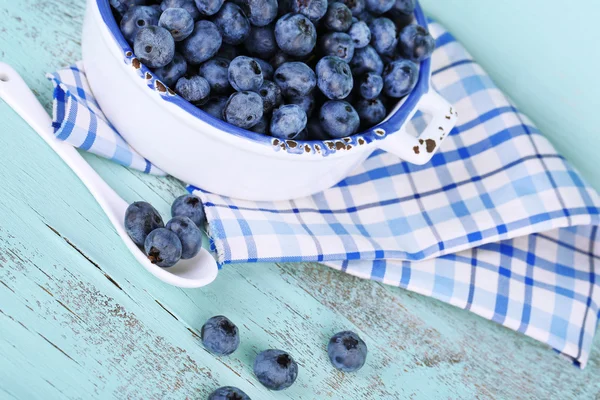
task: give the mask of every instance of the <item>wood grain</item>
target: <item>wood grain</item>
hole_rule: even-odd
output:
[[[470,399],[474,398],[545,399],[600,398],[600,357],[596,348],[585,371],[578,370],[543,345],[469,313],[425,297],[374,282],[360,280],[316,264],[260,264],[225,266],[212,286],[199,290],[184,290],[164,285],[139,267],[86,189],[35,133],[4,104],[0,102],[0,399],[82,399],[105,398],[157,399],[204,399],[215,387],[237,385],[255,399]],[[79,35],[84,7],[83,0],[0,0],[0,60],[13,64],[50,110],[51,88],[43,74],[79,59]],[[92,156],[84,156],[127,201],[145,199],[167,216],[171,201],[184,191],[180,181],[145,176]],[[293,387],[281,393],[264,390],[254,378],[250,367],[256,354],[266,348],[288,349],[301,366],[298,381]],[[369,344],[368,364],[356,374],[343,374],[331,368],[324,350],[328,337],[343,328],[357,331]],[[231,357],[215,358],[199,345],[199,328],[208,317],[225,314],[241,328],[242,346]]]

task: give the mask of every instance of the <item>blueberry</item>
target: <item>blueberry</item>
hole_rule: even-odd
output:
[[[311,21],[305,16],[301,14],[295,14],[291,13],[285,15],[278,20],[275,26],[275,37],[279,48],[289,55],[296,56],[307,56],[314,48],[316,43],[317,35],[315,27]]]
[[[182,8],[186,10],[195,21],[200,18],[200,13],[193,0],[163,0],[160,7],[163,12],[170,8]]]
[[[355,49],[366,47],[370,43],[371,39],[371,32],[367,24],[361,20],[357,22],[353,23],[348,32],[353,41]]]
[[[271,58],[270,62],[272,66],[276,69],[280,67],[284,63],[292,61],[291,57],[285,53],[281,51],[279,51]]]
[[[381,100],[377,99],[360,99],[355,103],[355,107],[358,114],[364,127],[367,128],[371,127],[379,123],[384,120],[387,113],[386,109],[384,105]]]
[[[238,92],[231,95],[223,111],[224,120],[231,124],[245,129],[249,129],[258,123],[263,115],[263,105],[262,98],[257,93],[246,91]]]
[[[315,98],[313,94],[307,94],[309,95],[294,97],[288,97],[286,103],[289,104],[295,104],[301,107],[305,112],[308,118],[310,118],[314,110],[315,106]]]
[[[253,58],[245,56],[239,56],[230,62],[228,73],[228,78],[231,85],[236,91],[257,91],[262,84],[264,79],[262,74],[262,70],[258,62]]]
[[[262,27],[252,27],[249,35],[243,44],[245,48],[250,55],[257,56],[263,58],[269,58],[273,56],[278,49],[274,34],[274,30],[272,26],[266,26]]]
[[[166,66],[173,60],[175,52],[175,44],[172,36],[166,29],[156,26],[149,26],[139,30],[134,41],[134,51],[139,60],[148,67],[153,68],[158,68]]]
[[[284,96],[304,96],[310,93],[315,88],[317,81],[314,71],[304,63],[300,62],[286,62],[279,67],[275,72],[274,76],[274,80],[281,89]]]
[[[201,330],[201,339],[204,346],[207,350],[216,355],[222,356],[231,354],[238,348],[240,341],[239,332],[237,326],[224,316],[216,316],[209,319],[203,326]]]
[[[361,21],[365,22],[367,25],[371,23],[376,17],[376,16],[372,14],[365,10],[357,15],[358,20]]]
[[[230,61],[234,59],[236,57],[240,55],[240,51],[238,47],[230,44],[224,43],[223,42],[220,48],[215,57],[219,57],[224,58]]]
[[[419,25],[412,24],[405,27],[400,34],[399,47],[402,54],[411,61],[418,62],[422,61],[430,57],[435,48],[435,41],[432,36],[428,33],[426,29]]]
[[[183,77],[178,80],[175,87],[175,91],[186,100],[195,104],[204,104],[208,99],[210,92],[210,86],[207,80],[200,76],[193,76],[189,78]]]
[[[270,123],[268,119],[263,115],[257,124],[250,128],[251,131],[257,133],[269,135],[269,125]]]
[[[200,13],[204,15],[209,16],[216,14],[223,6],[224,0],[195,0],[196,6]]]
[[[198,227],[203,227],[205,219],[205,215],[202,203],[198,197],[190,194],[186,194],[179,197],[174,201],[171,207],[171,213],[172,217],[187,217],[191,219]]]
[[[390,10],[395,4],[395,0],[365,0],[366,10],[375,15],[380,15]]]
[[[335,3],[330,3],[326,14],[324,18],[324,23],[325,27],[331,31],[345,32],[349,29],[352,23],[352,14],[350,10],[347,6],[343,4],[338,2],[333,2]]]
[[[272,81],[265,80],[258,91],[258,93],[263,100],[263,113],[265,114],[271,112],[275,107],[279,106],[282,102],[282,93],[280,87]]]
[[[173,59],[170,63],[163,67],[154,70],[154,73],[158,79],[162,81],[166,85],[173,88],[177,81],[186,74],[187,70],[187,64],[185,60],[181,54],[176,52]]]
[[[365,363],[367,355],[367,347],[365,343],[356,333],[348,331],[336,333],[330,340],[327,347],[328,355],[333,366],[337,369],[346,372],[353,372],[359,370]]]
[[[146,1],[147,0],[110,0],[109,2],[112,8],[121,16],[127,12],[130,8],[139,5],[145,5]]]
[[[391,10],[394,15],[398,13],[406,15],[412,15],[416,7],[416,0],[395,0],[395,3]]]
[[[358,17],[365,9],[365,0],[336,0],[344,4],[350,9],[353,16]]]
[[[366,99],[374,99],[378,97],[381,92],[383,88],[383,78],[379,75],[372,72],[368,72],[361,78],[360,83],[359,90],[362,97]]]
[[[182,248],[181,259],[190,259],[196,256],[200,251],[202,244],[202,232],[189,217],[175,217],[167,223],[166,228],[167,229],[175,233],[181,242]]]
[[[295,13],[299,13],[304,15],[314,22],[318,21],[324,16],[327,11],[328,5],[328,0],[291,0],[291,11]]]
[[[192,17],[185,9],[179,8],[169,8],[162,13],[158,25],[168,30],[176,41],[181,41],[188,37],[192,32],[194,28],[194,21]]]
[[[234,387],[228,386],[219,388],[213,392],[209,395],[208,400],[251,400],[249,396],[241,390]]]
[[[343,99],[349,95],[353,87],[353,81],[352,72],[348,64],[338,57],[326,56],[321,59],[316,65],[317,85],[323,94],[330,99]]]
[[[135,6],[128,9],[128,11],[124,14],[120,24],[121,31],[126,40],[133,43],[139,30],[145,27],[154,26],[158,25],[160,14],[154,8],[146,6]]]
[[[225,96],[218,96],[209,98],[208,102],[202,107],[202,110],[214,117],[218,119],[223,120],[223,112],[226,104],[229,98]]]
[[[275,110],[272,117],[270,128],[271,135],[281,139],[293,139],[306,127],[307,121],[307,116],[303,109],[299,106],[294,104],[285,105]]]
[[[223,42],[234,45],[240,44],[247,38],[250,33],[250,24],[242,9],[237,5],[233,3],[225,3],[213,18],[213,20],[221,33]]]
[[[380,55],[391,55],[395,50],[398,43],[397,37],[396,26],[389,18],[377,18],[368,25],[372,35],[371,44]]]
[[[332,32],[324,35],[320,38],[320,45],[323,55],[330,56],[335,56],[340,58],[346,62],[350,62],[354,54],[354,43],[350,35],[340,32]]]
[[[278,12],[278,4],[277,0],[234,0],[242,9],[252,25],[259,27],[267,25],[273,21],[276,17]]]
[[[202,64],[199,69],[199,73],[207,80],[211,88],[211,92],[215,94],[226,94],[230,93],[232,89],[229,82],[228,72],[230,64],[228,60],[220,57],[216,57]]]
[[[298,365],[288,353],[280,350],[270,349],[262,352],[257,355],[253,367],[254,373],[261,384],[267,388],[276,391],[285,389],[291,386],[297,378],[298,372]]]
[[[395,98],[401,98],[411,92],[416,85],[418,77],[418,68],[416,64],[409,60],[402,59],[389,63],[386,67],[383,75],[384,85],[384,93],[389,96]]]
[[[355,110],[348,102],[336,100],[324,103],[320,111],[319,117],[322,128],[332,137],[339,138],[350,136],[354,134],[358,130],[360,122],[360,118]]]
[[[146,238],[144,245],[145,254],[152,263],[164,268],[170,267],[176,264],[181,259],[182,251],[182,245],[177,235],[173,232],[164,228],[159,228],[152,231]]]
[[[368,46],[355,50],[354,56],[350,64],[352,68],[354,74],[359,75],[363,74],[367,72],[374,72],[378,74],[382,74],[384,68],[384,64],[381,58],[377,52],[372,46]]]
[[[320,141],[333,139],[322,127],[318,117],[313,117],[308,120],[307,127],[308,135],[310,140],[318,140]]]
[[[274,71],[272,66],[266,61],[262,59],[254,57],[256,58],[253,59],[257,61],[260,66],[262,71],[263,78],[266,80],[272,80]]]
[[[153,206],[146,202],[134,202],[126,209],[124,224],[126,232],[135,244],[139,246],[143,246],[146,238],[149,233],[158,228],[164,227],[163,221],[159,213]]]
[[[188,63],[196,65],[208,60],[214,56],[221,46],[222,42],[221,33],[215,24],[209,21],[202,20],[195,23],[194,32],[186,39],[181,43],[181,52]]]

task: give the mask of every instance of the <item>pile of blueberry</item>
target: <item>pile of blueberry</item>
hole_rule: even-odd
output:
[[[190,195],[184,195],[177,198],[171,207],[172,219],[165,225],[161,216],[153,206],[146,202],[137,202],[130,204],[126,211],[124,223],[126,231],[134,243],[144,250],[145,254],[152,263],[164,268],[171,267],[182,259],[191,259],[199,253],[202,243],[202,233],[201,229],[205,216],[202,204],[198,197]]]
[[[291,386],[296,380],[298,373],[298,365],[289,353],[281,350],[270,349],[262,352],[257,355],[253,366],[254,374],[262,385],[271,390],[282,390]],[[330,360],[334,367],[345,372],[353,372],[358,370],[365,364],[367,353],[367,347],[363,340],[355,333],[348,331],[336,333],[330,340],[327,349]],[[201,339],[205,349],[218,356],[224,356],[232,354],[238,347],[240,343],[239,331],[236,325],[224,316],[216,316],[209,319],[201,329]],[[238,388],[229,386],[219,388],[209,396],[209,400],[224,400],[228,399],[251,400],[248,396]]]
[[[419,62],[430,57],[436,44],[426,29],[413,23],[415,0],[109,0],[124,37],[133,45],[135,55],[164,83],[184,98],[213,116],[241,128],[283,139],[308,140],[324,140],[349,136],[378,124],[402,97],[410,93],[417,83]]]

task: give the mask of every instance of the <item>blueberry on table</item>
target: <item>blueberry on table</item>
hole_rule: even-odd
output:
[[[200,18],[200,13],[194,1],[195,0],[163,0],[160,6],[161,10],[165,11],[170,8],[181,8],[186,10],[190,14],[192,18],[196,21]]]
[[[212,58],[217,52],[221,46],[222,42],[221,33],[215,24],[206,20],[202,20],[195,23],[194,30],[192,34],[188,38],[181,42],[181,52],[188,63],[195,65],[200,64]]]
[[[384,84],[384,93],[388,96],[395,98],[399,98],[403,97],[412,91],[416,85],[419,71],[417,66],[413,61],[401,59],[399,60],[393,61],[386,66],[383,76]]]
[[[255,26],[260,27],[267,25],[273,21],[277,17],[278,9],[278,4],[277,0],[234,0],[241,7],[251,24]]]
[[[300,62],[287,62],[283,64],[275,71],[274,78],[275,83],[280,87],[284,96],[304,96],[312,92],[316,85],[317,79],[314,71],[304,63]]]
[[[171,207],[171,213],[172,217],[188,217],[199,227],[203,227],[205,220],[205,215],[201,199],[191,194],[186,194],[176,198]]]
[[[209,98],[208,102],[200,108],[205,112],[218,119],[223,121],[223,111],[228,100],[228,97],[224,96],[216,96]]]
[[[423,61],[431,56],[435,48],[435,41],[425,28],[419,25],[413,24],[407,26],[401,31],[398,45],[402,55],[412,61],[417,62]]]
[[[345,32],[349,29],[352,24],[352,14],[350,10],[347,6],[342,3],[335,2],[329,4],[328,9],[323,19],[324,25],[328,30],[332,31]]]
[[[317,35],[315,27],[311,21],[305,16],[301,14],[297,14],[289,13],[280,18],[275,25],[275,37],[279,48],[289,55],[299,57],[308,55],[314,48],[316,43]]]
[[[263,83],[264,79],[260,65],[255,59],[245,56],[239,56],[232,60],[228,69],[228,76],[229,82],[234,89],[238,91],[257,91]]]
[[[365,0],[338,0],[339,2],[344,4],[350,9],[353,16],[354,17],[358,17],[365,9]]]
[[[186,100],[194,104],[203,104],[207,101],[210,94],[210,86],[208,82],[204,77],[198,76],[193,76],[189,78],[183,77],[178,80],[175,87],[175,91]]]
[[[315,106],[315,97],[312,93],[304,96],[293,97],[289,97],[285,100],[287,104],[295,104],[301,107],[305,112],[308,118],[310,118],[314,110]]]
[[[275,37],[273,26],[265,26],[263,27],[252,27],[249,34],[244,43],[244,46],[246,50],[250,55],[265,58],[269,58],[273,56],[278,49]]]
[[[361,77],[359,87],[360,94],[363,98],[368,99],[373,99],[377,98],[380,94],[383,88],[383,78],[379,75],[373,72],[368,72]]]
[[[324,16],[327,11],[328,5],[328,0],[291,0],[291,11],[295,13],[299,13],[304,15],[314,22],[318,21]]]
[[[355,49],[366,47],[370,43],[371,39],[371,33],[369,28],[367,24],[363,21],[359,21],[352,24],[348,32],[354,44]]]
[[[221,8],[223,6],[224,0],[195,0],[196,6],[200,13],[204,15],[209,16],[216,14]]]
[[[158,25],[160,14],[157,10],[152,7],[146,6],[135,6],[128,9],[128,10],[123,16],[120,23],[120,28],[123,35],[128,42],[133,43],[136,36],[139,30],[145,27],[154,26]]]
[[[234,45],[241,44],[250,35],[250,24],[246,16],[240,7],[233,3],[225,3],[221,8],[217,14],[213,17],[213,21],[221,33],[223,42]]]
[[[360,119],[363,126],[368,127],[374,126],[384,120],[387,113],[386,109],[383,103],[380,99],[360,99],[355,103],[355,107]]]
[[[359,370],[365,363],[367,355],[367,347],[365,343],[355,332],[348,331],[336,333],[330,340],[327,347],[328,355],[333,366],[337,369],[346,372],[353,372]]]
[[[166,268],[173,266],[181,259],[182,251],[182,245],[180,240],[175,233],[165,228],[159,228],[152,231],[146,238],[144,245],[145,254],[152,263],[161,267]]]
[[[238,348],[240,341],[239,332],[237,326],[224,316],[216,316],[209,319],[203,326],[201,330],[201,339],[204,346],[207,350],[216,355],[222,356],[231,354]]]
[[[200,251],[202,244],[202,233],[196,224],[188,217],[174,217],[167,223],[166,228],[176,234],[180,241],[182,246],[181,259],[190,259],[196,256]]]
[[[274,108],[279,106],[282,102],[282,93],[280,87],[272,81],[265,80],[259,89],[258,93],[263,100],[263,113],[265,114],[271,112]]]
[[[306,126],[307,122],[307,116],[303,109],[299,106],[294,104],[288,104],[290,105],[285,105],[275,110],[271,119],[270,132],[272,136],[282,139],[297,139],[297,137]]]
[[[353,87],[353,78],[350,66],[340,58],[331,56],[325,56],[316,65],[317,84],[322,93],[329,99],[343,99],[349,95]]]
[[[187,63],[184,58],[181,54],[176,52],[172,61],[164,67],[155,69],[154,72],[155,76],[160,80],[166,85],[170,87],[174,87],[178,80],[186,74],[187,70]]]
[[[298,373],[298,365],[290,355],[284,351],[273,349],[269,349],[258,354],[255,360],[253,367],[254,373],[261,384],[267,388],[276,391],[283,390],[291,386],[296,380]]]
[[[342,32],[331,32],[324,35],[320,38],[320,47],[324,56],[335,56],[340,58],[344,61],[348,63],[352,60],[355,48],[353,39],[350,35]]]
[[[227,94],[233,91],[229,82],[228,72],[230,61],[221,57],[215,57],[202,64],[199,68],[199,72],[208,82],[211,89],[211,93],[216,94]]]
[[[358,130],[360,123],[360,119],[355,109],[346,101],[335,100],[324,103],[320,110],[319,119],[322,127],[328,135],[334,138],[340,138],[353,135]]]
[[[388,11],[394,7],[396,0],[365,0],[366,10],[375,15],[380,15]]]
[[[193,32],[194,26],[194,21],[191,15],[183,8],[169,8],[164,11],[160,17],[158,25],[163,28],[167,29],[171,34],[176,42],[184,40]]]
[[[228,386],[226,387],[222,387],[216,390],[209,395],[208,400],[251,400],[249,396],[241,390],[234,387]]]
[[[263,102],[261,97],[255,92],[243,91],[232,94],[227,102],[223,111],[223,116],[225,121],[240,128],[248,129],[257,124],[263,115]]]
[[[126,210],[124,222],[125,230],[134,243],[139,246],[143,246],[147,236],[155,229],[164,227],[164,223],[159,213],[153,206],[146,202],[133,202]]]
[[[397,36],[396,26],[393,21],[387,18],[377,18],[370,23],[369,27],[371,34],[371,44],[380,55],[392,55],[396,49],[398,43]]]
[[[350,64],[352,68],[354,74],[359,75],[363,74],[367,72],[374,72],[378,74],[382,74],[384,68],[384,64],[380,56],[374,48],[370,46],[368,46],[359,49],[355,49],[355,53],[353,58]]]

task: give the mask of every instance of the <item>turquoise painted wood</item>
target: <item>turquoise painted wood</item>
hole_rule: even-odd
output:
[[[0,102],[0,399],[84,399],[107,398],[156,399],[203,399],[219,385],[236,385],[255,399],[528,399],[587,399],[600,397],[600,352],[596,348],[585,371],[578,370],[543,345],[469,313],[425,297],[374,282],[360,280],[315,264],[267,264],[227,266],[211,286],[197,290],[184,290],[164,285],[138,266],[83,185],[22,120]],[[14,65],[50,110],[51,88],[43,74],[79,59],[79,37],[84,0],[0,0],[0,60]],[[85,157],[128,202],[145,198],[167,215],[171,201],[184,190],[179,181],[144,176],[90,155]],[[283,392],[268,392],[254,378],[250,367],[257,352],[272,347],[289,350],[301,365],[297,384]],[[328,337],[340,329],[354,329],[366,339],[370,351],[367,365],[358,374],[341,374],[331,367],[324,352]],[[214,358],[199,345],[199,329],[207,317],[224,313],[240,326],[242,347],[231,357]]]
[[[596,189],[600,190],[600,174],[597,161],[600,144],[598,113],[600,106],[600,74],[597,66],[600,65],[600,23],[600,2],[596,0],[561,1],[535,0],[421,0],[428,13],[447,27],[467,48],[501,88],[505,90],[519,106],[549,138],[561,153],[573,163]]]

